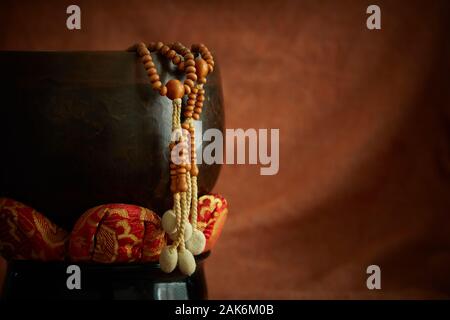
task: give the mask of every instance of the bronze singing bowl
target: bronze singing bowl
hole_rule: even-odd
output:
[[[152,90],[143,66],[135,53],[131,52],[0,52],[0,69],[2,73],[0,83],[1,100],[0,109],[0,195],[15,199],[33,207],[61,226],[69,230],[81,214],[89,208],[105,203],[126,203],[144,206],[161,214],[171,206],[168,145],[170,141],[172,105],[169,99]],[[224,122],[223,103],[219,71],[217,67],[208,77],[205,101],[201,118],[203,131],[213,127],[223,131]],[[220,170],[220,165],[199,165],[199,194],[207,193],[212,189]],[[154,54],[153,57],[163,83],[172,78],[183,80],[184,76],[166,59]],[[201,157],[197,148],[197,158]]]

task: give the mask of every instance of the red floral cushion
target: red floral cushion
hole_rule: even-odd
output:
[[[85,261],[90,260],[101,263],[124,262],[143,261],[156,261],[162,248],[165,244],[166,240],[163,231],[160,227],[160,218],[153,212],[145,208],[133,205],[117,204],[110,204],[96,207],[89,210],[82,215],[77,222],[70,236],[69,249],[69,256],[74,261]]]
[[[205,252],[211,250],[220,236],[222,230],[225,223],[228,212],[228,206],[227,202],[225,198],[217,194],[213,194],[211,195],[205,195],[199,198],[198,205],[198,229],[204,233],[206,240]]]
[[[90,261],[98,263],[138,262],[157,261],[160,253],[167,240],[161,225],[159,216],[151,210],[139,206],[123,204],[114,204],[102,205],[88,210],[79,218],[70,234],[57,226],[44,216],[32,208],[14,200],[0,197],[0,254],[7,259],[19,259],[48,261],[69,259],[73,261]],[[198,205],[198,228],[205,234],[206,240],[205,252],[211,250],[220,235],[227,216],[227,201],[219,195],[206,195],[199,198]]]
[[[0,254],[7,259],[43,260],[41,261],[63,260],[65,256],[65,242],[68,238],[68,233],[57,226],[41,214],[33,209],[19,202],[5,198],[0,198]]]

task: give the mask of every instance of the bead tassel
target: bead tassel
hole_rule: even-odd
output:
[[[170,189],[173,195],[173,208],[165,213],[162,220],[165,232],[169,235],[173,242],[162,250],[160,257],[161,269],[165,272],[172,272],[177,265],[182,273],[190,276],[195,270],[195,260],[193,254],[197,255],[203,252],[206,240],[204,235],[197,227],[197,219],[198,189],[197,183],[198,169],[196,162],[195,139],[195,127],[192,120],[199,120],[205,99],[205,91],[203,86],[206,82],[206,76],[214,70],[214,60],[208,48],[202,44],[194,44],[190,49],[177,42],[166,45],[161,42],[152,42],[148,46],[143,43],[139,43],[134,47],[143,64],[153,89],[172,100],[173,109],[172,120],[172,132],[176,132],[176,138],[169,145],[170,159]],[[185,72],[185,79],[183,83],[175,79],[170,80],[164,85],[161,81],[150,52],[158,53],[171,61],[181,71]],[[182,98],[187,95],[186,105],[182,108]],[[181,125],[181,114],[183,114],[185,121]]]

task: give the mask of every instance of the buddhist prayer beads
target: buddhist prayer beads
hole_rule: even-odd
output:
[[[197,178],[199,171],[196,163],[195,142],[195,128],[192,120],[199,120],[205,99],[205,90],[202,86],[206,83],[208,74],[214,71],[214,63],[213,56],[205,45],[201,44],[192,45],[191,50],[178,42],[170,44],[165,44],[161,42],[153,42],[148,45],[141,43],[137,44],[135,48],[144,66],[153,89],[171,100],[173,105],[172,128],[176,138],[169,145],[170,159],[170,189],[173,195],[173,208],[167,211],[162,218],[162,225],[164,230],[173,242],[163,248],[159,259],[161,268],[165,272],[172,272],[178,266],[181,272],[190,276],[195,270],[195,260],[192,255],[197,255],[204,251],[206,240],[204,234],[197,227],[197,209],[198,197]],[[172,79],[163,85],[151,55],[152,52],[159,54],[172,62],[178,70],[184,72],[185,78],[183,83],[176,79]],[[186,104],[182,106],[182,98],[187,95]]]

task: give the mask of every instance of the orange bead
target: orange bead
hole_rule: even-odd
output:
[[[178,177],[177,184],[177,188],[179,192],[186,192],[188,190],[188,186],[186,180],[186,176],[183,174],[182,174]]]
[[[156,74],[152,74],[151,76],[149,76],[150,81],[153,83],[160,80],[159,75],[155,73]]]
[[[195,163],[191,165],[191,175],[194,176],[198,176],[199,172],[197,165]],[[196,120],[198,120],[197,118]],[[195,118],[195,115],[194,116]]]
[[[176,172],[181,174],[185,174],[187,170],[185,170],[187,169],[183,167],[179,167],[176,171]]]
[[[156,89],[158,90],[160,89],[162,85],[161,81],[157,81],[152,83],[152,88],[156,90]]]
[[[156,71],[156,69],[155,64],[151,61],[149,61],[145,63],[144,66],[144,67],[146,70],[151,68],[155,68]]]
[[[152,61],[152,59],[150,55],[145,55],[141,57],[142,64],[143,62],[144,64],[148,62],[148,61]]]
[[[190,94],[191,92],[191,88],[187,85],[185,83],[184,87],[185,91],[185,94]]]
[[[172,60],[173,63],[177,65],[181,62],[181,57],[177,55],[175,55]]]
[[[188,73],[186,76],[187,79],[190,79],[195,82],[196,80],[197,82],[197,75],[194,73]]]
[[[187,66],[187,68],[185,63],[185,70],[186,74],[193,73],[197,72],[196,71],[196,68],[192,66]]]
[[[191,79],[187,79],[184,81],[184,85],[185,84],[191,87],[192,88],[194,87],[194,83]]]
[[[183,85],[179,80],[173,79],[169,81],[168,81],[166,85],[167,89],[167,93],[166,95],[169,99],[173,100],[175,99],[182,98],[184,94],[185,90]]]
[[[162,86],[160,89],[160,95],[162,96],[166,96],[167,92],[167,88],[166,86]]]
[[[186,67],[191,66],[195,66],[195,63],[193,59],[188,59],[190,60],[186,60],[184,64]]]
[[[209,70],[207,62],[203,59],[199,57],[195,60],[196,66],[196,73],[198,78],[200,79],[205,78],[208,74]]]
[[[176,56],[176,52],[173,50],[169,50],[167,53],[167,57],[170,59],[174,58]]]
[[[172,193],[176,193],[178,191],[177,188],[177,180],[176,178],[178,177],[174,176],[173,177],[171,180],[170,189]]]
[[[156,74],[157,74],[157,72],[156,68],[152,67],[152,68],[147,69],[147,72],[148,76],[152,76]],[[159,81],[159,78],[158,79]]]
[[[161,47],[160,51],[163,55],[167,54],[167,53],[170,49],[167,45],[163,45],[165,46]]]

